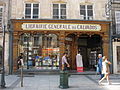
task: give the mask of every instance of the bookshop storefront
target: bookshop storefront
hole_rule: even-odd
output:
[[[61,58],[64,52],[68,54],[67,58],[70,65],[71,70],[76,70],[76,55],[78,51],[80,51],[83,58],[83,67],[86,69],[92,69],[96,63],[97,56],[100,52],[108,57],[109,41],[109,28],[110,22],[108,21],[90,21],[70,20],[23,20],[25,19],[21,20],[13,19],[15,20],[11,20],[13,27],[13,54],[14,70],[17,70],[17,59],[21,52],[22,53],[23,53],[24,62],[25,66],[24,68],[29,69],[47,70],[45,69],[54,70],[59,70],[61,66]]]

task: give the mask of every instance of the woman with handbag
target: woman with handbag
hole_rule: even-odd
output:
[[[102,74],[104,74],[104,76],[99,82],[100,85],[102,81],[106,78],[109,85],[110,84],[111,84],[109,80],[109,73],[110,75],[109,65],[112,63],[109,61],[108,60],[104,55],[102,63]]]

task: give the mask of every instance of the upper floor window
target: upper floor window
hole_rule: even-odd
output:
[[[66,4],[53,4],[53,19],[66,19]]]
[[[81,15],[82,19],[87,20],[92,20],[93,18],[93,6],[91,5],[80,5],[80,17]]]
[[[29,3],[25,4],[25,18],[28,19],[35,19],[39,18],[39,4],[32,3]]]
[[[2,30],[3,20],[3,6],[0,6],[0,30]]]
[[[120,11],[115,11],[115,16],[116,28],[116,34],[120,34]]]

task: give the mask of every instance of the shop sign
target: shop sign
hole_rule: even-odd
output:
[[[98,24],[79,24],[65,23],[23,23],[22,25],[22,29],[25,30],[70,30],[85,31],[100,31],[101,30],[101,26]]]

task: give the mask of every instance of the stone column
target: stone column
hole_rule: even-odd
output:
[[[63,55],[63,54],[65,51],[65,32],[63,31],[61,31],[59,35],[59,42],[60,54],[60,69],[61,67],[61,59]]]
[[[76,57],[78,50],[78,42],[79,34],[77,37],[76,35],[72,43],[72,45],[73,49],[72,47],[73,50],[71,50],[73,55],[72,56],[72,69],[75,70],[76,70]]]

